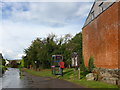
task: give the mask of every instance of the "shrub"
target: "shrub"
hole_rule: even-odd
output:
[[[81,71],[86,72],[86,68],[84,62],[84,58],[82,56],[81,63],[80,67]]]
[[[4,66],[2,65],[0,65],[0,74],[3,74],[5,71],[6,70],[8,69]]]
[[[91,72],[92,72],[93,68],[95,68],[94,61],[93,57],[91,55],[89,60],[88,67],[88,71]]]

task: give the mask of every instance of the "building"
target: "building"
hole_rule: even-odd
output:
[[[114,2],[104,2],[100,0],[96,0],[94,3],[92,8],[87,18],[82,31],[83,35],[83,54],[85,65],[86,66],[88,66],[88,64],[90,56],[93,56],[94,60],[94,63],[96,67],[104,68],[109,69],[116,69],[120,68],[120,48],[119,44],[120,40],[120,21],[120,1]],[[104,0],[106,1],[108,0]]]

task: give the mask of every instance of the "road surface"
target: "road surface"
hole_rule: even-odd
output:
[[[0,81],[2,78],[2,88],[82,88],[82,87],[73,83],[68,82],[68,81],[56,79],[57,78],[43,77],[39,77],[31,75],[25,72],[22,73],[23,75],[21,79],[19,73],[20,73],[19,69],[11,68],[9,68],[8,71],[7,70],[1,79],[0,77]]]

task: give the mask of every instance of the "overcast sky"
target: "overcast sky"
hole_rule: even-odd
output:
[[[4,58],[11,59],[20,59],[23,54],[24,56],[24,49],[28,47],[31,43],[31,41],[35,39],[37,37],[42,37],[42,38],[46,37],[49,33],[53,33],[59,36],[69,33],[73,35],[80,32],[83,26],[89,12],[93,3],[94,2],[21,2],[3,2],[1,3],[0,4],[0,11],[2,8],[2,12],[0,12],[1,17],[0,20],[1,22],[0,23],[2,27],[0,29],[0,52],[3,53]]]

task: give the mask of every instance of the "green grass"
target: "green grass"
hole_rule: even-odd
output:
[[[84,79],[80,79],[82,80],[75,80],[71,82],[74,82],[83,86],[85,86],[91,88],[119,88],[115,85],[113,85],[105,83],[98,81],[87,81]]]
[[[23,70],[33,75],[44,77],[55,77],[51,74],[51,70],[49,69],[38,71],[33,70],[29,69],[27,69]]]
[[[63,77],[59,75],[55,76],[51,74],[51,70],[50,69],[40,70],[42,71],[37,71],[26,69],[25,70],[25,71],[33,75],[45,77],[54,77],[60,79],[66,80],[80,85],[85,87],[92,88],[119,88],[115,85],[109,84],[103,82],[97,81],[87,81],[84,76],[85,76],[85,73],[81,72],[81,78],[82,79],[78,80],[78,73],[77,71],[75,76],[74,77],[74,73],[73,69],[66,69],[62,72],[64,73]]]

